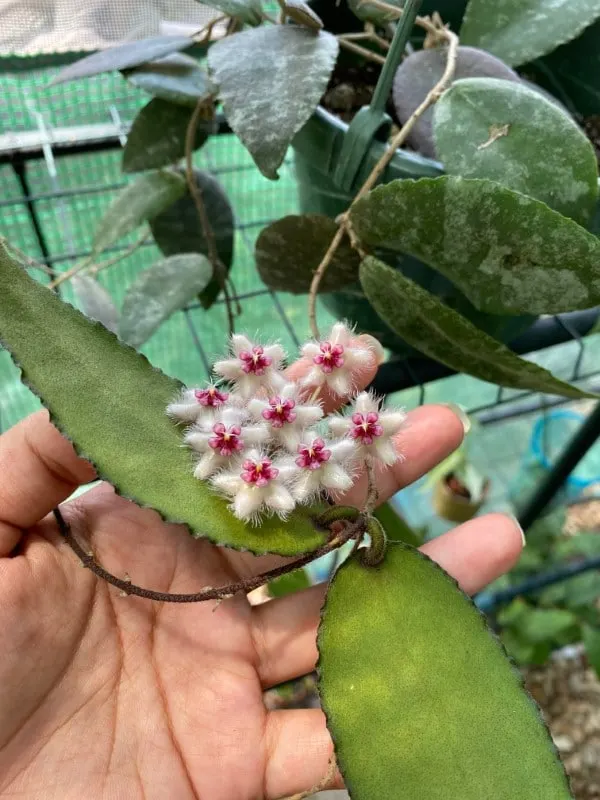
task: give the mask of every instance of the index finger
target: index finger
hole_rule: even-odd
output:
[[[48,412],[44,410],[31,415],[0,436],[0,556],[7,555],[16,545],[23,530],[38,522],[57,505],[69,497],[77,487],[95,479],[95,471],[91,464],[78,456],[73,447],[50,422]]]

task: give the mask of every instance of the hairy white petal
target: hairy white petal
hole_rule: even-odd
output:
[[[361,392],[356,398],[353,404],[355,410],[363,415],[371,412],[379,412],[379,403],[375,397],[369,392]]]
[[[246,486],[239,474],[239,471],[229,470],[215,474],[210,480],[213,486],[224,494],[230,497],[234,496]]]
[[[247,445],[256,445],[264,443],[269,439],[269,429],[267,425],[259,423],[260,424],[250,425],[242,427],[242,438]]]
[[[273,369],[268,370],[268,385],[272,393],[275,393],[281,395],[281,390],[285,387],[287,380],[285,376],[281,371]]]
[[[236,494],[233,501],[232,506],[235,516],[242,520],[251,519],[262,506],[265,498],[265,488],[258,487],[254,485],[250,486],[245,484]]]
[[[320,489],[320,480],[319,471],[301,470],[299,477],[292,487],[292,491],[294,496],[298,502],[305,502],[316,495]]]
[[[349,474],[343,468],[340,464],[329,461],[321,468],[320,472],[322,473],[321,480],[322,485],[328,489],[336,491],[344,491],[350,488],[353,484],[353,480]]]
[[[312,367],[309,371],[305,377],[302,381],[302,386],[320,386],[326,382],[326,375],[317,367]]]
[[[303,345],[301,349],[302,355],[311,359],[320,354],[320,345],[314,342],[310,341]]]
[[[218,361],[213,365],[213,371],[217,374],[228,380],[235,380],[243,373],[238,360],[236,359],[228,359],[224,360]]]
[[[333,415],[327,418],[329,429],[335,437],[342,437],[346,435],[352,424],[349,418],[338,415]]]
[[[212,433],[203,430],[197,426],[195,426],[187,431],[184,437],[184,441],[193,449],[199,452],[206,452],[209,448],[208,442],[212,435]]]
[[[283,360],[285,356],[285,352],[280,344],[276,343],[271,345],[264,346],[263,351],[264,355],[272,359],[273,362],[272,367],[273,369],[277,369],[279,365]]]
[[[295,502],[289,490],[284,486],[276,482],[271,482],[265,489],[267,494],[264,502],[280,514],[286,514],[292,511],[295,506]]]
[[[336,461],[342,463],[352,460],[357,456],[358,448],[354,439],[349,438],[345,438],[327,445],[332,453],[332,458]]]
[[[299,471],[299,467],[295,464],[295,458],[290,456],[283,456],[273,461],[273,467],[277,468],[279,471],[278,481],[284,483],[289,482],[296,477]]]
[[[375,358],[372,352],[369,348],[352,347],[345,350],[345,356],[346,358],[344,366],[350,369],[354,369],[360,366],[375,366]]]
[[[352,393],[352,381],[350,373],[345,371],[342,369],[338,369],[325,376],[326,382],[330,389],[338,395],[343,397]]]
[[[212,451],[204,453],[197,463],[194,470],[194,477],[201,480],[205,480],[213,474],[225,464],[227,460]]]
[[[173,402],[167,406],[166,412],[168,416],[177,421],[192,423],[202,414],[203,408],[199,403],[194,402],[194,404],[181,402]]]
[[[301,431],[299,427],[294,424],[288,424],[278,429],[276,428],[272,429],[272,433],[275,439],[287,450],[292,453],[296,453],[301,440]]]
[[[280,395],[282,399],[292,399],[296,400],[298,392],[298,385],[292,382],[286,381],[281,388]]]
[[[331,342],[333,345],[340,344],[346,348],[351,339],[351,331],[345,323],[341,322],[336,322],[333,326],[330,334],[327,340]]]
[[[297,405],[294,410],[296,413],[296,422],[300,428],[305,428],[314,424],[323,417],[323,411],[321,407],[316,405]]]
[[[380,460],[388,466],[394,464],[399,458],[398,454],[391,439],[387,437],[384,436],[376,438],[369,449],[374,450],[374,455]]]
[[[406,414],[402,411],[385,411],[380,416],[379,420],[384,432],[387,436],[391,436],[398,432],[403,426],[406,420]]]
[[[249,338],[242,334],[232,334],[230,342],[231,351],[237,356],[244,351],[249,352],[252,350],[253,344]]]
[[[247,407],[248,411],[253,418],[258,419],[263,419],[262,412],[270,408],[270,404],[266,401],[259,398],[253,398],[248,401]]]

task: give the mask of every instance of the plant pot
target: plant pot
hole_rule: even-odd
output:
[[[314,115],[298,134],[293,143],[301,213],[320,213],[334,218],[348,208],[353,196],[342,191],[334,184],[333,176],[348,125],[320,106]],[[457,287],[435,270],[413,257],[396,253],[381,253],[385,260],[467,318],[480,328],[501,341],[510,341],[529,327],[535,318],[529,315],[517,316],[492,315],[477,310]],[[381,320],[364,295],[359,283],[342,290],[321,295],[324,304],[337,318],[345,318],[356,324],[360,331],[372,334],[386,347],[402,356],[414,355],[416,351],[408,345]],[[409,151],[398,150],[383,175],[383,182],[404,178],[436,177],[444,173],[439,163]],[[362,184],[386,148],[385,141],[374,141],[361,164],[356,181],[357,187]]]
[[[458,523],[463,523],[474,517],[486,500],[489,483],[486,483],[482,498],[477,502],[458,494],[449,486],[448,481],[452,476],[451,473],[436,483],[433,495],[433,504],[436,514],[447,521]]]

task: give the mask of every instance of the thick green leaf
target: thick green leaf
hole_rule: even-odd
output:
[[[172,165],[184,157],[186,132],[192,115],[192,109],[157,97],[142,108],[133,121],[123,153],[122,167],[124,172],[133,172]],[[196,134],[194,149],[199,149],[216,129],[214,119],[199,122]]]
[[[142,64],[132,69],[123,71],[124,76],[132,84],[163,100],[188,106],[195,106],[201,100],[208,99],[214,89],[209,81],[208,76],[195,59],[180,53],[173,53],[160,59]]]
[[[253,26],[260,24],[262,17],[262,5],[260,0],[197,0],[197,2],[219,11],[223,14],[234,18],[243,23]]]
[[[360,279],[365,292],[378,314],[406,341],[422,352],[453,369],[502,386],[524,389],[577,398],[591,395],[554,377],[550,372],[516,355],[504,345],[487,335],[455,311],[399,272],[372,257],[367,257],[360,266]]]
[[[434,132],[437,153],[448,173],[468,178],[487,178],[542,201],[555,210],[585,226],[595,212],[598,193],[598,168],[593,146],[572,118],[558,106],[526,86],[493,79],[473,78],[456,82],[435,105]]]
[[[421,553],[405,545],[391,544],[381,567],[364,569],[355,557],[339,568],[329,589],[319,631],[319,688],[328,726],[334,740],[337,760],[353,800],[481,800],[485,797],[503,800],[567,800],[570,796],[566,778],[535,705],[522,688],[522,680],[485,624],[485,619],[446,573]]]
[[[208,61],[211,77],[217,85],[225,114],[232,129],[248,149],[263,175],[274,180],[292,138],[310,118],[327,86],[338,52],[338,42],[334,35],[324,31],[314,31],[297,25],[273,25],[247,30],[225,38],[213,45],[209,50]]]
[[[71,437],[79,451],[95,464],[100,475],[113,484],[118,492],[142,505],[154,508],[166,519],[187,524],[195,536],[205,536],[214,542],[259,553],[272,552],[287,555],[303,553],[322,544],[326,536],[313,525],[312,508],[293,512],[285,523],[273,517],[256,528],[238,521],[226,507],[226,502],[211,491],[207,484],[193,478],[191,454],[182,444],[182,431],[166,416],[165,409],[180,387],[179,383],[152,367],[145,358],[100,325],[89,321],[85,316],[28,276],[25,270],[0,245],[0,285],[2,289],[0,308],[0,339],[21,368],[24,381],[41,397],[56,424]]]
[[[185,179],[178,172],[171,170],[160,170],[140,177],[125,187],[112,201],[96,229],[94,240],[94,251],[100,252],[136,228],[144,222],[150,220],[180,198],[186,190]]]
[[[401,515],[389,501],[378,506],[374,513],[375,517],[382,525],[387,535],[388,541],[400,541],[415,547],[421,545],[423,541],[422,533],[415,529],[410,527]]]
[[[187,49],[194,45],[193,39],[184,36],[172,35],[162,35],[129,42],[94,53],[70,65],[61,71],[56,78],[52,81],[52,85],[76,79],[80,79],[105,72],[116,70],[124,70],[178,51]]]
[[[537,644],[554,639],[577,623],[577,619],[572,612],[562,609],[544,609],[527,607],[525,613],[521,615],[514,625],[516,632],[521,639],[532,644]]]
[[[201,253],[207,255],[208,249],[200,224],[195,203],[188,191],[181,198],[150,222],[151,231],[157,245],[165,256],[175,255],[181,253]],[[200,190],[206,207],[210,224],[215,235],[217,250],[221,261],[228,272],[232,264],[234,252],[234,221],[233,210],[225,193],[218,181],[207,172],[195,170],[196,183]],[[217,279],[213,279],[199,297],[204,308],[209,308],[217,297],[220,290],[220,284]]]
[[[76,274],[71,280],[71,286],[80,307],[88,317],[101,323],[109,330],[116,333],[119,322],[119,313],[110,295],[96,279],[88,275]]]
[[[446,68],[447,54],[446,48],[435,48],[416,50],[401,62],[394,76],[392,100],[398,119],[402,123],[406,123],[444,74]],[[457,57],[453,80],[472,78],[494,78],[512,82],[520,82],[519,75],[504,63],[487,52],[476,48],[460,46],[457,50]],[[434,108],[430,106],[416,120],[407,137],[408,144],[419,152],[431,158],[437,158],[432,127]]]
[[[461,43],[473,45],[489,51],[512,66],[518,66],[552,51],[561,44],[573,39],[600,16],[600,0],[469,0],[460,32]]]
[[[182,308],[207,286],[212,276],[212,266],[204,255],[190,253],[167,257],[140,273],[134,282],[129,286],[124,299],[119,329],[120,338],[134,347],[139,348],[171,314]]]
[[[311,583],[305,569],[302,568],[293,572],[283,575],[276,579],[269,582],[268,587],[269,593],[273,598],[285,596],[300,591],[311,586]]]
[[[356,204],[351,213],[354,230],[365,245],[371,248],[383,247],[409,253],[435,268],[457,285],[478,309],[494,314],[550,314],[588,308],[600,303],[600,240],[572,221],[540,202],[488,180],[443,176],[438,178],[414,180],[396,180],[369,193]]]
[[[333,219],[319,214],[288,215],[263,228],[256,242],[255,255],[258,271],[264,283],[272,289],[299,294],[308,293],[314,273],[337,231],[338,227]],[[360,257],[346,239],[337,250],[323,277],[320,288],[321,292],[333,291],[357,281]]]

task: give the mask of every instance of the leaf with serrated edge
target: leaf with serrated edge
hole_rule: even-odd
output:
[[[96,229],[94,240],[94,251],[99,253],[142,224],[166,209],[186,192],[186,180],[177,172],[169,170],[161,170],[144,175],[127,185],[112,201]]]
[[[254,26],[260,24],[262,17],[262,6],[260,0],[196,0],[201,4],[222,12],[222,14],[232,17],[246,24]]]
[[[119,334],[121,339],[136,348],[141,346],[169,316],[190,302],[206,287],[212,276],[212,267],[205,255],[195,254],[181,254],[161,260],[139,274],[135,280],[128,288],[124,299],[119,327]]]
[[[226,502],[193,476],[191,454],[182,444],[182,431],[166,416],[165,409],[180,389],[180,384],[152,367],[146,359],[99,324],[95,323],[28,276],[0,242],[0,284],[3,288],[0,306],[0,339],[22,371],[22,378],[41,398],[58,427],[69,435],[79,452],[94,463],[100,475],[114,485],[118,492],[143,506],[152,507],[167,520],[186,524],[195,536],[204,536],[216,543],[257,553],[271,552],[283,555],[297,555],[314,549],[325,542],[325,534],[314,527],[313,516],[317,509],[305,508],[294,511],[285,523],[277,518],[265,519],[261,527],[252,527],[236,519],[226,507]]]
[[[256,242],[255,255],[258,272],[265,284],[275,290],[299,294],[308,292],[315,271],[328,248],[337,230],[336,222],[328,217],[316,214],[286,216],[263,228]],[[346,239],[338,248],[323,277],[319,292],[333,291],[357,281],[360,257]]]
[[[499,57],[511,66],[520,66],[552,51],[560,45],[573,39],[600,16],[600,2],[596,0],[470,0],[466,9],[460,32],[461,43],[480,47]]]
[[[434,179],[397,180],[374,190],[357,202],[351,212],[352,225],[360,240],[369,248],[384,247],[410,254],[436,269],[457,285],[479,310],[497,314],[552,314],[589,308],[600,303],[600,240],[580,226],[539,201],[488,180],[443,176]]]
[[[123,153],[122,166],[124,172],[133,172],[163,167],[177,162],[185,156],[185,142],[188,126],[193,112],[191,108],[156,97],[141,109],[133,121]],[[200,122],[197,128],[194,149],[199,149],[216,129],[214,121]]]
[[[576,398],[595,396],[556,378],[548,371],[519,357],[505,346],[476,327],[466,319],[398,271],[371,257],[367,257],[360,266],[360,280],[367,297],[377,312],[398,335],[423,353],[453,369],[502,386],[543,392]]]
[[[51,85],[62,83],[111,71],[132,68],[142,63],[156,59],[171,53],[187,49],[194,45],[194,40],[188,37],[175,35],[163,35],[126,43],[94,53],[70,65],[61,71],[53,81]]]
[[[208,248],[199,222],[196,205],[190,193],[186,192],[181,198],[150,222],[151,232],[158,247],[165,256],[192,252],[208,254]],[[209,222],[215,237],[218,255],[228,275],[233,261],[234,249],[234,220],[233,209],[220,183],[209,173],[199,170],[194,170],[195,180],[204,201]],[[220,282],[215,277],[200,295],[201,305],[206,309],[211,307],[220,292]]]
[[[568,782],[538,710],[523,688],[521,675],[511,664],[480,613],[449,575],[424,555],[404,544],[390,544],[384,562],[376,568],[364,568],[357,558],[349,559],[336,573],[329,588],[319,630],[319,689],[327,723],[335,744],[336,757],[352,800],[482,800],[483,796],[501,800],[570,800]]]
[[[218,41],[209,49],[208,62],[211,77],[218,87],[225,114],[231,127],[249,151],[263,175],[274,180],[292,138],[308,120],[315,110],[327,86],[338,52],[338,42],[334,35],[324,31],[315,31],[295,25],[277,25],[246,30]]]
[[[88,275],[76,274],[71,278],[71,286],[75,296],[83,312],[91,319],[99,322],[115,334],[119,323],[119,313],[110,295],[96,279]]]
[[[596,158],[592,144],[569,115],[538,92],[523,85],[490,78],[474,78],[455,82],[435,105],[434,130],[436,152],[448,173],[469,178],[486,178],[542,201],[558,212],[584,225],[589,222],[595,210],[598,194],[598,171]]]
[[[194,58],[180,53],[172,53],[160,59],[142,64],[132,69],[123,71],[124,77],[132,84],[157,97],[170,102],[194,107],[200,100],[207,99],[214,90],[205,72]]]

